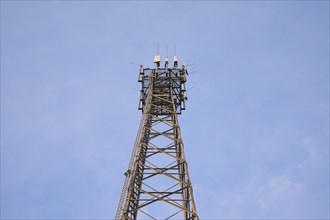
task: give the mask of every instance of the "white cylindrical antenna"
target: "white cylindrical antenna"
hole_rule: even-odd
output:
[[[168,66],[168,60],[169,62],[168,56],[168,52],[167,43],[166,46],[166,51],[165,64],[166,69]]]
[[[174,55],[174,67],[177,68],[178,64],[178,59],[176,55]]]
[[[176,53],[176,47],[174,43],[174,67],[177,68],[178,64],[178,59]]]
[[[157,68],[160,66],[161,58],[159,54],[157,55],[155,55],[154,58],[154,63],[156,64]]]

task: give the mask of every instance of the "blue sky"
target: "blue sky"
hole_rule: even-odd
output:
[[[180,63],[194,64],[189,67],[188,88],[193,87],[188,93],[187,110],[179,118],[198,212],[201,219],[329,219],[329,1],[223,1],[195,2],[69,1],[1,1],[1,219],[110,219],[114,217],[138,127],[141,114],[137,109],[139,85],[136,80],[139,68],[131,63],[153,66],[152,60],[160,44],[160,53],[164,59],[166,43],[172,58],[174,43]]]

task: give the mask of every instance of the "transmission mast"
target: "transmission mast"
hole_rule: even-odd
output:
[[[170,69],[166,56],[164,69],[160,67],[160,54],[154,57],[155,68],[144,68],[141,64],[138,80],[142,85],[139,103],[139,110],[142,110],[142,116],[135,144],[133,150],[128,169],[125,173],[126,177],[115,218],[117,220],[156,219],[173,219],[198,220],[193,194],[193,191],[188,172],[188,167],[185,156],[178,119],[178,115],[185,109],[185,101],[187,100],[185,83],[188,72],[185,64],[179,69],[177,56],[174,56],[174,65]]]

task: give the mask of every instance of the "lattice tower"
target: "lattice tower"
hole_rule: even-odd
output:
[[[193,194],[193,191],[188,172],[188,165],[186,161],[182,139],[179,125],[178,116],[185,108],[185,101],[187,100],[185,83],[188,72],[185,64],[182,68],[178,68],[178,61],[176,56],[174,56],[174,67],[168,68],[168,58],[165,59],[165,67],[160,69],[160,55],[154,57],[155,68],[144,68],[141,64],[138,81],[141,82],[142,86],[139,104],[139,110],[142,110],[142,116],[135,144],[133,150],[128,169],[125,173],[126,177],[122,191],[115,219],[120,220],[153,219],[185,219],[198,220]]]

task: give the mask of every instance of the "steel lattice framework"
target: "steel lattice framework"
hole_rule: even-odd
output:
[[[144,68],[141,66],[139,77],[139,81],[142,85],[139,107],[142,112],[142,117],[135,144],[127,172],[124,173],[126,177],[116,215],[116,220],[155,219],[189,219],[198,220],[193,194],[193,190],[190,181],[178,119],[178,115],[185,109],[186,93],[185,83],[188,72],[184,64],[180,70],[177,66],[177,59],[175,55],[174,60],[174,67],[169,69],[167,57],[165,63],[165,68],[159,68],[160,62],[160,56],[155,56],[156,68]]]

